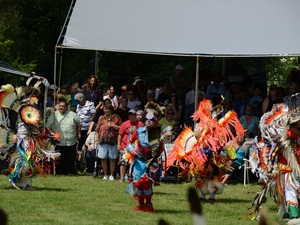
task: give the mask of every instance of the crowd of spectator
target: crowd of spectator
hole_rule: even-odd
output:
[[[194,127],[194,122],[191,117],[195,111],[195,100],[199,102],[206,98],[211,100],[214,105],[222,104],[224,108],[221,117],[230,110],[235,110],[241,123],[245,129],[245,138],[252,138],[260,134],[258,127],[260,118],[265,112],[270,110],[274,104],[283,102],[290,105],[292,95],[299,92],[299,84],[291,79],[287,90],[274,84],[269,87],[268,94],[264,96],[263,88],[258,84],[225,83],[220,74],[211,74],[209,84],[200,79],[198,95],[195,99],[195,80],[188,77],[181,65],[176,65],[174,74],[162,79],[160,87],[152,87],[151,83],[147,84],[140,76],[136,77],[131,85],[124,85],[118,90],[112,85],[101,90],[99,86],[99,81],[95,75],[90,76],[86,83],[80,86],[77,82],[70,87],[66,84],[58,88],[52,84],[48,90],[47,107],[55,109],[47,120],[47,126],[54,131],[61,131],[62,139],[56,146],[62,152],[61,173],[68,174],[76,174],[73,161],[80,159],[80,152],[85,145],[90,152],[95,148],[95,140],[102,145],[98,152],[104,175],[104,180],[115,180],[115,167],[120,168],[121,180],[124,180],[126,170],[122,161],[122,157],[126,141],[131,131],[145,123],[145,110],[150,104],[156,104],[163,108],[158,124],[162,131],[169,126],[173,127],[174,134],[179,134],[182,127],[187,126]],[[72,154],[64,153],[71,147]],[[93,168],[89,166],[88,172],[92,172]],[[109,158],[110,172],[107,168]],[[101,140],[105,137],[112,140]],[[69,166],[63,166],[66,162]],[[299,95],[297,99],[299,106]],[[173,140],[177,137],[173,135]],[[91,157],[95,154],[90,153]]]

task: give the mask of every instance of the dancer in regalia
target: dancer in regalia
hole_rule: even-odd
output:
[[[39,92],[38,88],[30,87],[18,88],[15,94],[15,90],[12,85],[6,85],[1,87],[0,94],[1,110],[3,112],[12,110],[17,113],[17,133],[14,133],[15,128],[8,122],[2,125],[3,128],[8,130],[7,135],[7,144],[16,144],[15,151],[10,156],[9,168],[5,172],[8,176],[9,182],[14,188],[18,189],[22,188],[26,190],[32,189],[32,178],[38,174],[43,175],[43,170],[40,164],[44,154],[43,151],[45,145],[52,139],[59,140],[59,134],[54,135],[48,130],[44,128],[41,122],[41,114],[37,106],[38,100],[36,96]],[[2,116],[2,122],[7,121],[4,116]],[[6,104],[10,101],[10,105]],[[4,115],[6,113],[0,113]]]
[[[133,170],[131,174],[132,178],[131,182],[129,185],[135,190],[131,193],[135,196],[133,197],[138,200],[138,205],[133,209],[136,211],[153,212],[154,210],[152,203],[153,189],[152,189],[154,181],[148,176],[149,168],[157,159],[164,150],[164,146],[163,141],[160,134],[160,127],[157,127],[158,119],[158,115],[154,115],[153,111],[146,114],[146,119],[145,126],[137,129],[132,135],[129,139],[129,142],[126,149],[133,157],[131,161]]]
[[[250,208],[255,206],[255,212],[258,214],[262,204],[265,202],[269,191],[278,205],[281,218],[290,220],[287,224],[300,224],[299,194],[300,188],[300,111],[300,107],[297,108],[289,107],[284,104],[278,104],[273,106],[272,110],[264,114],[260,121],[260,128],[262,135],[262,141],[256,143],[256,148],[252,155],[250,155],[250,162],[253,168],[253,172],[257,173],[261,179],[265,181],[265,185],[261,192],[260,191],[254,199]]]
[[[215,179],[213,176],[213,168],[216,166],[222,169],[227,170],[231,169],[230,164],[231,159],[230,157],[219,154],[221,150],[223,150],[226,144],[231,140],[236,141],[235,136],[244,136],[244,130],[237,117],[236,113],[232,111],[227,112],[224,117],[218,118],[223,110],[223,108],[221,104],[214,106],[212,102],[208,99],[205,99],[200,102],[197,110],[192,116],[194,121],[197,121],[194,132],[189,126],[185,128],[174,142],[174,146],[167,158],[167,169],[174,164],[181,166],[181,171],[180,176],[185,177],[192,177],[196,182],[196,186],[201,192],[203,198],[210,193],[210,199],[215,201],[214,195],[222,193],[224,187],[221,182],[223,177],[219,176]]]

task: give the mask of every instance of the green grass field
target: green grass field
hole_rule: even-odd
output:
[[[98,224],[113,225],[123,224],[127,225],[143,224],[152,225],[156,224],[160,218],[164,218],[169,224],[192,224],[190,213],[189,205],[187,201],[187,191],[191,184],[178,184],[164,183],[154,188],[153,204],[155,209],[154,213],[135,212],[132,209],[137,203],[131,195],[125,193],[126,183],[119,183],[117,180],[113,181],[103,181],[100,177],[94,178],[90,175],[70,176],[55,176],[49,175],[45,178],[40,177],[33,179],[33,186],[38,189],[34,191],[22,191],[14,189],[9,183],[6,176],[0,175],[0,207],[9,215],[9,225],[39,225],[43,224],[48,225],[52,224],[59,225],[94,225]],[[218,202],[214,204],[206,203],[203,204],[205,219],[208,225],[222,224],[223,225],[232,225],[236,224],[243,225],[258,224],[257,221],[252,221],[248,218],[239,219],[251,211],[247,209],[256,193],[261,188],[254,184],[245,187],[241,184],[229,184],[225,189],[223,194],[217,196]],[[278,221],[276,213],[278,209],[271,198],[268,202],[268,217],[274,221]]]

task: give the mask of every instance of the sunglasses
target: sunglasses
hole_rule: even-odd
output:
[[[155,119],[147,119],[146,121],[152,122],[150,121],[155,122],[156,122]]]
[[[171,97],[178,97],[175,95],[171,95]]]
[[[174,113],[173,112],[169,112],[166,114],[170,115],[174,115]]]

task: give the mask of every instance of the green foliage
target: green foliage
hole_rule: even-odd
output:
[[[65,176],[56,176],[48,175],[46,179],[39,177],[33,180],[37,191],[19,191],[12,188],[8,182],[6,176],[1,175],[0,180],[1,198],[0,207],[6,211],[9,217],[9,225],[41,225],[39,224],[47,225],[57,224],[64,225],[83,225],[106,224],[104,225],[129,224],[157,224],[159,219],[163,218],[171,225],[179,224],[188,225],[192,224],[192,219],[190,213],[189,205],[187,201],[187,191],[191,184],[171,184],[163,183],[159,186],[154,188],[153,204],[155,209],[155,213],[150,213],[136,212],[131,209],[138,203],[132,196],[125,193],[126,184],[115,181],[103,181],[100,177],[94,178],[90,175],[73,177]],[[205,219],[208,225],[213,225],[217,224],[228,225],[236,224],[243,225],[251,225],[258,223],[254,221],[250,221],[250,217],[246,218],[241,218],[252,210],[247,209],[260,187],[257,185],[250,185],[246,187],[240,184],[226,186],[223,195],[216,195],[218,202],[214,204],[203,203],[203,210]],[[269,207],[268,217],[277,220],[277,208],[271,197],[266,205]]]
[[[293,68],[299,66],[299,58],[295,57],[286,57],[278,58],[280,57],[276,58],[268,58],[264,61],[266,61],[265,66],[267,76],[268,86],[272,84],[276,84],[279,86],[287,87],[287,78],[289,74]]]
[[[19,69],[25,72],[37,71],[38,75],[45,76],[46,78],[53,77],[53,73],[54,47],[68,11],[71,0],[56,1],[44,0],[27,0],[29,1],[18,0],[14,1],[0,0],[1,9],[0,18],[0,61],[5,61]]]

